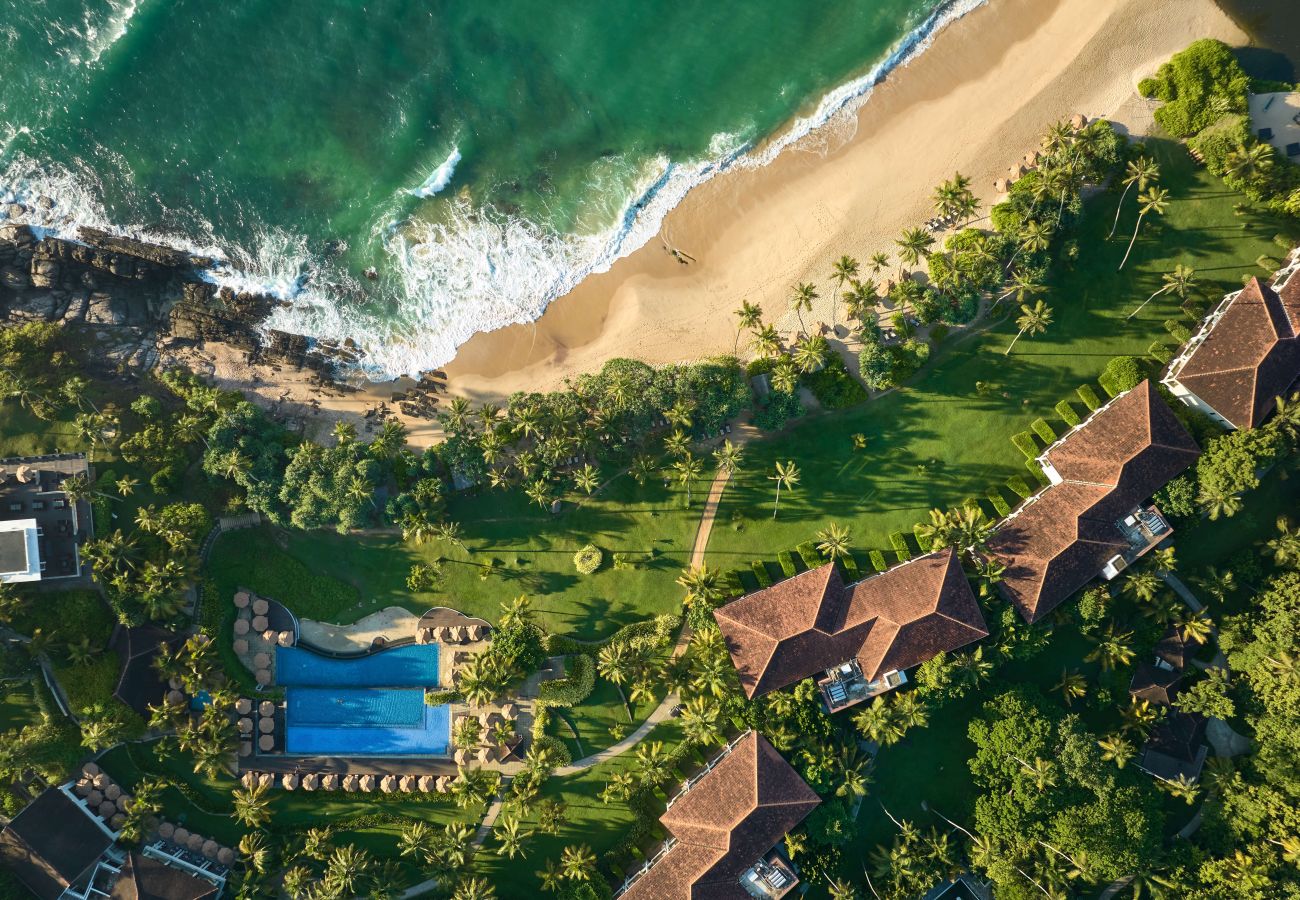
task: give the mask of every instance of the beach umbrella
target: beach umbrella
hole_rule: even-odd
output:
[[[102,791],[110,785],[112,781],[107,774],[101,772],[93,777],[93,783],[95,788]]]
[[[1086,115],[1078,113],[1071,117],[1070,122],[1071,127],[1076,131],[1081,129],[1087,125],[1088,119]]]
[[[277,641],[278,632],[268,627],[266,630],[262,631],[261,636],[263,640],[269,643]]]
[[[321,785],[323,789],[331,791],[339,790],[341,777],[335,773],[326,773],[321,779]]]
[[[258,746],[261,752],[271,752],[274,748],[274,738],[270,735],[262,735],[259,739]],[[267,777],[272,777],[268,775]]]
[[[295,790],[299,785],[299,778],[295,773],[290,773],[283,776],[282,781],[282,786],[287,790]]]
[[[233,628],[234,634],[240,636],[249,634],[250,629],[250,625],[248,620],[243,618],[239,618],[234,621]]]
[[[254,632],[263,632],[267,630],[268,622],[266,615],[254,615],[251,622],[251,627]]]
[[[217,854],[220,846],[214,841],[210,839],[203,842],[201,852],[203,856],[210,860],[216,860]]]
[[[241,638],[237,638],[232,642],[232,647],[236,655],[241,657],[247,654],[249,650],[249,645],[247,640]]]
[[[259,785],[264,788],[271,788],[275,783],[275,778],[273,774],[268,773],[264,773],[260,776]]]
[[[186,844],[187,848],[194,852],[199,852],[204,844],[204,839],[202,835],[196,834],[191,834]]]
[[[110,828],[114,831],[119,831],[125,825],[127,818],[124,813],[118,813],[113,816],[109,822]]]
[[[468,629],[464,626],[454,626],[455,632],[455,643],[466,643],[469,639]]]
[[[235,858],[234,851],[228,847],[222,847],[218,850],[217,857],[217,861],[224,866],[229,867],[234,864]]]
[[[251,718],[247,717],[241,717],[238,721],[238,730],[243,734],[250,734],[253,730],[253,723]]]
[[[993,186],[996,193],[1005,193],[1008,189],[1009,186],[1006,178],[998,178],[993,181]]]
[[[258,598],[252,601],[252,611],[255,616],[266,616],[269,611],[269,603],[264,599]]]
[[[347,774],[343,777],[342,784],[343,790],[353,792],[359,790],[359,777],[354,774]]]
[[[249,605],[250,599],[248,592],[240,591],[234,594],[233,602],[236,608],[243,609]]]
[[[134,802],[133,797],[123,792],[115,802],[119,809],[125,812],[129,812]]]
[[[446,626],[438,626],[433,629],[435,640],[439,642],[448,642],[450,638],[450,628]]]
[[[104,791],[105,799],[116,802],[122,795],[121,787],[114,783],[110,783]]]
[[[435,789],[437,793],[444,794],[450,791],[451,776],[443,775],[437,777],[435,781]]]
[[[481,764],[491,762],[493,757],[492,751],[491,747],[484,746],[479,748],[476,755],[477,761]]]
[[[190,837],[190,832],[182,827],[175,827],[171,839],[175,843],[180,846],[186,845]]]
[[[275,712],[276,708],[275,704],[268,700],[264,700],[259,705],[258,710],[260,715],[264,717],[273,716]]]
[[[1041,151],[1034,150],[1025,154],[1023,158],[1023,162],[1025,166],[1032,168],[1037,165],[1042,157]]]
[[[1018,163],[1011,166],[1008,173],[1010,180],[1014,181],[1024,176],[1028,170],[1022,163]]]
[[[83,798],[87,797],[93,789],[93,784],[89,779],[83,778],[78,781],[75,786],[75,791],[77,795]]]
[[[271,658],[269,654],[265,652],[259,652],[254,655],[253,660],[254,667],[258,669],[269,669],[271,662]]]
[[[272,681],[271,673],[266,669],[258,669],[254,676],[257,683],[263,686],[270,685]]]
[[[308,773],[302,777],[302,788],[307,791],[315,791],[319,786],[320,779],[318,773]]]
[[[248,698],[242,697],[237,700],[235,705],[235,709],[238,715],[243,716],[248,716],[252,710],[252,701]]]
[[[100,767],[95,762],[88,762],[83,765],[82,770],[83,774],[89,778],[93,779],[97,775],[101,773]]]
[[[260,719],[258,726],[260,732],[264,734],[271,734],[274,730],[274,719],[269,717],[264,717]]]
[[[467,761],[469,757],[469,752],[463,748],[457,748],[454,754],[454,760],[457,766],[463,766]]]
[[[432,793],[435,789],[435,780],[433,776],[425,774],[419,777],[417,784],[419,790],[424,793]]]
[[[171,822],[163,821],[158,827],[158,834],[162,839],[167,840],[172,839],[176,827]]]
[[[484,719],[484,726],[485,730],[490,729],[496,725],[505,721],[505,718],[502,712],[492,711],[487,714]]]
[[[104,800],[99,806],[97,812],[100,817],[106,819],[110,818],[118,811],[116,805],[112,802],[108,800]]]
[[[175,691],[180,691],[183,686],[181,681],[177,678],[174,677],[168,680],[168,685],[169,689]]]
[[[377,785],[377,778],[372,774],[366,774],[360,777],[359,785],[362,792],[374,792]]]
[[[102,792],[98,790],[93,790],[86,796],[86,801],[88,808],[93,809],[97,808],[104,800]]]
[[[396,791],[398,787],[398,780],[394,775],[388,774],[383,777],[380,782],[380,791],[387,793],[391,793]]]
[[[277,637],[277,642],[279,646],[288,648],[294,646],[295,642],[293,632],[286,630],[279,633]]]
[[[508,702],[501,707],[501,713],[504,718],[512,721],[517,718],[517,706],[512,702]]]
[[[251,741],[241,741],[238,752],[239,757],[247,757],[252,754],[253,746]]]
[[[241,783],[245,788],[250,789],[254,788],[257,782],[257,773],[250,771],[245,771],[241,777]]]
[[[415,791],[417,787],[417,779],[412,775],[407,774],[401,777],[399,781],[399,787],[402,792],[410,793]]]

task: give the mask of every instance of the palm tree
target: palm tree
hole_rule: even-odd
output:
[[[781,393],[792,393],[796,390],[798,383],[798,371],[792,360],[787,357],[783,357],[774,368],[771,374],[772,389]]]
[[[1260,142],[1250,146],[1240,145],[1230,153],[1225,160],[1228,173],[1248,183],[1254,182],[1265,172],[1272,168],[1274,159],[1272,147],[1268,143]]]
[[[586,494],[590,495],[596,488],[599,484],[599,479],[598,472],[591,464],[587,464],[575,472],[573,476],[576,488],[583,490]]]
[[[743,452],[741,447],[735,444],[729,439],[725,439],[721,447],[714,451],[713,454],[719,470],[725,472],[730,476],[735,475],[740,468],[743,458]]]
[[[1202,486],[1198,496],[1198,503],[1206,512],[1211,522],[1223,517],[1231,517],[1241,510],[1243,502],[1239,494],[1228,492],[1218,486]]]
[[[767,324],[755,329],[751,346],[760,358],[773,358],[781,353],[781,343],[779,334],[773,325]]]
[[[1121,710],[1121,716],[1123,720],[1121,727],[1125,732],[1130,731],[1140,734],[1145,734],[1163,715],[1163,708],[1153,706],[1149,701],[1132,698],[1129,705]]]
[[[686,507],[690,508],[692,495],[691,484],[702,476],[703,468],[702,460],[696,457],[688,451],[683,457],[674,462],[672,469],[676,473],[678,482],[686,489]]]
[[[831,900],[857,900],[858,896],[856,890],[849,882],[837,878],[828,882],[827,886]]]
[[[734,311],[738,320],[738,324],[733,355],[738,356],[739,339],[743,330],[756,328],[761,324],[762,312],[760,307],[744,299],[740,308]]]
[[[1274,563],[1279,566],[1296,567],[1300,566],[1300,528],[1292,528],[1289,519],[1285,516],[1279,516],[1276,522],[1276,527],[1279,532],[1279,536],[1268,541],[1266,545],[1268,550],[1272,555]]]
[[[557,892],[562,888],[565,874],[555,859],[547,860],[545,867],[535,873],[538,877],[543,891],[549,893]]]
[[[878,276],[880,272],[889,268],[891,264],[889,254],[886,252],[881,251],[872,254],[869,264],[873,274]]]
[[[797,315],[800,323],[801,331],[806,332],[806,326],[802,318],[802,311],[811,311],[813,302],[820,297],[813,284],[801,282],[794,287],[790,302],[790,307]]]
[[[902,264],[916,266],[923,257],[928,257],[935,240],[929,232],[922,228],[913,228],[905,230],[896,242],[900,261],[899,280],[903,278]]]
[[[676,580],[677,584],[686,590],[686,601],[688,605],[699,602],[711,604],[721,598],[722,594],[719,584],[719,573],[705,565],[691,567],[683,571]]]
[[[879,695],[869,706],[865,706],[853,716],[853,724],[863,736],[884,746],[889,746],[901,739],[905,735],[906,730],[892,706],[886,699],[886,695]]]
[[[620,771],[612,774],[600,795],[602,802],[607,805],[612,800],[626,801],[630,797],[637,785],[637,779],[634,773],[627,771]]]
[[[458,522],[448,520],[437,523],[433,530],[433,535],[439,540],[463,550],[467,549],[463,540],[460,536],[460,527]]]
[[[1093,638],[1097,646],[1085,656],[1086,660],[1099,662],[1103,670],[1109,670],[1121,665],[1127,665],[1131,663],[1135,655],[1131,645],[1133,635],[1131,631],[1118,631],[1113,623],[1109,623],[1099,635]]]
[[[778,461],[775,466],[775,474],[767,478],[776,482],[776,495],[773,518],[776,520],[779,509],[780,492],[782,487],[791,490],[799,483],[800,477],[799,471],[793,460],[789,460],[783,463]]]
[[[1282,433],[1287,439],[1293,441],[1300,436],[1300,393],[1294,393],[1288,400],[1280,396],[1275,398],[1276,410],[1274,417],[1266,427],[1275,429]]]
[[[1195,286],[1197,281],[1193,267],[1177,264],[1173,272],[1163,274],[1164,285],[1153,293],[1125,318],[1131,319],[1135,316],[1155,297],[1166,292],[1172,292],[1184,301],[1189,290]]]
[[[1213,567],[1207,567],[1204,575],[1193,580],[1199,589],[1221,603],[1236,590],[1235,575],[1232,570],[1219,570]]]
[[[959,682],[963,683],[973,688],[978,688],[993,675],[993,662],[984,658],[983,647],[977,647],[973,652],[958,655],[953,658],[953,668]]]
[[[1017,249],[1007,264],[1008,271],[1021,252],[1036,253],[1047,249],[1050,244],[1054,228],[1045,223],[1037,220],[1028,220],[1022,226],[1020,231]]]
[[[512,860],[517,856],[526,857],[525,845],[531,837],[531,831],[521,828],[520,821],[517,815],[505,814],[498,819],[493,831],[499,843],[497,854]]]
[[[807,374],[814,372],[822,368],[829,352],[829,347],[825,338],[820,335],[800,338],[796,343],[792,356],[794,363],[801,372]]]
[[[1076,670],[1069,670],[1063,669],[1061,678],[1055,686],[1055,690],[1061,693],[1066,706],[1071,706],[1075,699],[1081,699],[1087,695],[1088,686],[1086,678]]]
[[[629,471],[634,480],[640,485],[644,485],[649,478],[658,468],[653,458],[643,454],[639,454],[632,460]]]
[[[1174,797],[1184,800],[1189,806],[1195,803],[1199,796],[1199,790],[1196,781],[1179,772],[1173,779],[1158,779],[1158,783]]]
[[[1184,606],[1180,606],[1179,612],[1174,618],[1173,624],[1184,641],[1205,644],[1214,632],[1214,625],[1208,614],[1203,609],[1194,611]]]
[[[532,502],[537,503],[543,510],[549,506],[551,501],[549,484],[539,479],[531,482],[525,487],[525,494]]]
[[[995,299],[994,306],[1014,294],[1017,303],[1023,304],[1031,297],[1043,292],[1046,288],[1037,281],[1029,270],[1022,268],[1017,268],[1012,273],[1009,281],[1010,287]]]
[[[1021,765],[1022,770],[1034,785],[1037,791],[1042,792],[1055,785],[1057,778],[1056,769],[1050,761],[1037,757],[1031,762],[1013,756]]]
[[[855,282],[859,271],[859,264],[857,260],[847,255],[842,255],[833,265],[831,277],[842,291],[845,284]],[[835,295],[832,294],[832,323],[837,319],[835,301]]]
[[[696,697],[687,701],[680,718],[686,740],[701,747],[716,745],[721,740],[720,711],[719,705],[709,702],[705,697]]]
[[[459,882],[452,896],[452,900],[496,900],[497,895],[495,889],[486,879],[476,876],[469,876]]]
[[[251,787],[243,789],[237,789],[232,792],[234,818],[249,829],[259,828],[271,819],[271,814],[269,806],[270,800],[268,796],[269,788],[265,785],[259,783]]]
[[[1167,189],[1152,186],[1145,191],[1139,194],[1139,214],[1134,232],[1125,254],[1117,271],[1122,269],[1126,263],[1142,224],[1148,214],[1162,215],[1167,207],[1169,193]]]
[[[127,473],[118,477],[115,487],[120,497],[126,497],[132,494],[140,481]]]
[[[409,822],[404,826],[400,835],[398,845],[400,855],[415,857],[418,861],[426,864],[433,858],[435,842],[435,833],[433,827],[422,821],[416,820]]]
[[[1003,355],[1009,355],[1016,342],[1025,334],[1035,336],[1044,332],[1053,320],[1052,309],[1044,304],[1043,300],[1038,300],[1033,307],[1026,305],[1021,306],[1022,314],[1017,320],[1018,333],[1006,350]]]
[[[576,847],[566,847],[561,854],[561,866],[567,879],[583,882],[589,881],[595,868],[596,858],[590,847],[584,844]]]
[[[1160,172],[1159,165],[1149,157],[1142,155],[1133,160],[1128,161],[1123,181],[1125,188],[1119,200],[1113,225],[1107,240],[1113,238],[1123,206],[1124,201],[1130,189],[1136,184],[1140,192],[1146,189],[1149,183],[1158,179]]]
[[[1136,754],[1136,746],[1121,734],[1115,734],[1097,741],[1102,753],[1102,759],[1115,762],[1116,766],[1122,769]]]
[[[820,530],[817,534],[819,541],[817,548],[822,555],[833,562],[846,557],[851,553],[850,530],[841,524],[832,522],[827,528]]]
[[[1127,593],[1131,593],[1139,602],[1150,603],[1159,592],[1162,582],[1153,570],[1144,569],[1139,571],[1131,573],[1124,581],[1123,588]]]

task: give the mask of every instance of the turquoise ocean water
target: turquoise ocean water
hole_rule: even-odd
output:
[[[369,375],[408,374],[443,363],[472,333],[535,318],[552,298],[651,239],[664,215],[692,186],[728,167],[760,165],[785,144],[864,100],[880,75],[925,46],[928,34],[983,0],[579,0],[559,5],[532,0],[459,0],[0,0],[0,210],[15,200],[27,207],[22,220],[72,236],[78,223],[99,225],[217,255],[224,261],[212,277],[225,283],[269,289],[292,301],[269,325],[309,335],[356,339],[366,350]]]

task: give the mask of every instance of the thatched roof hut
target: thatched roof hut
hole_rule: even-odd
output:
[[[236,608],[241,609],[248,607],[250,600],[250,596],[248,592],[244,591],[239,591],[234,594],[233,601]]]
[[[263,700],[259,705],[258,709],[260,716],[273,716],[275,712],[276,708],[275,704],[271,701],[267,700]]]
[[[339,789],[341,780],[340,776],[336,773],[328,773],[322,776],[321,783],[321,787],[325,790],[334,791]]]
[[[255,616],[266,616],[269,611],[269,604],[265,599],[258,597],[252,601],[252,611]]]
[[[274,748],[274,738],[270,735],[260,735],[258,742],[258,747],[263,752],[271,752]]]
[[[318,773],[307,773],[302,778],[301,787],[307,791],[314,791],[319,787],[320,779]]]
[[[358,775],[354,774],[346,774],[342,780],[342,787],[344,791],[354,792],[360,790],[360,779]]]
[[[244,618],[237,618],[233,625],[233,633],[238,636],[243,636],[249,634],[250,630],[250,624],[248,620]]]
[[[268,622],[266,615],[254,615],[251,621],[251,627],[254,632],[263,632],[267,630]]]
[[[294,790],[299,786],[300,782],[299,776],[294,773],[286,773],[281,780],[282,786],[287,790]]]

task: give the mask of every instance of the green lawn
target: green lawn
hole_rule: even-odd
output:
[[[1116,271],[1127,241],[1105,241],[1114,213],[1116,195],[1104,194],[1089,202],[1079,237],[1080,259],[1073,269],[1054,273],[1046,299],[1055,311],[1055,322],[1045,334],[1019,341],[1011,357],[1002,354],[1016,332],[1008,319],[950,338],[935,350],[933,360],[909,385],[851,410],[814,417],[748,448],[744,471],[729,484],[709,546],[710,563],[728,570],[806,540],[833,520],[850,526],[857,548],[889,550],[888,535],[926,518],[930,508],[953,506],[1027,470],[1009,439],[1039,415],[1063,427],[1052,407],[1061,399],[1075,400],[1075,387],[1094,380],[1111,357],[1124,354],[1142,356],[1153,339],[1174,344],[1161,323],[1180,314],[1176,296],[1158,296],[1131,322],[1124,317],[1161,284],[1160,276],[1181,262],[1196,267],[1204,303],[1239,285],[1243,274],[1263,274],[1252,262],[1262,254],[1281,252],[1271,239],[1283,227],[1254,213],[1238,218],[1233,208],[1242,199],[1205,170],[1193,167],[1184,150],[1165,141],[1153,144],[1172,198],[1164,217],[1145,226],[1124,272]],[[779,518],[772,520],[774,484],[768,478],[778,460],[795,460],[803,479],[792,492],[783,492]],[[856,432],[868,436],[867,450],[855,452],[851,439]],[[983,398],[975,393],[976,381],[991,383],[995,389]],[[1122,221],[1132,223],[1131,202]]]
[[[632,704],[632,715],[630,720],[617,686],[598,676],[592,694],[580,704],[570,709],[557,708],[547,731],[563,740],[575,760],[618,743],[609,731],[612,726],[620,723],[628,734],[657,706],[667,691],[663,685],[657,690],[653,700]],[[577,741],[565,720],[570,719],[577,731]]]
[[[237,583],[281,600],[301,616],[345,623],[392,604],[418,611],[440,604],[495,621],[502,602],[524,593],[531,597],[539,622],[549,630],[581,639],[598,639],[631,622],[680,608],[681,590],[673,582],[689,558],[700,511],[702,490],[695,488],[692,509],[683,508],[684,494],[659,482],[640,487],[629,476],[619,475],[592,497],[581,497],[580,506],[568,501],[558,517],[541,510],[518,492],[485,491],[452,499],[448,515],[464,527],[466,550],[434,541],[421,545],[404,542],[396,532],[341,536],[330,532],[293,533],[268,528],[224,536],[215,548],[208,570],[224,599]],[[443,577],[432,591],[410,594],[405,584],[411,565],[441,559]],[[572,559],[575,551],[592,542],[606,552],[603,568],[588,577],[577,574]],[[625,553],[636,567],[614,568],[612,556]]]
[[[32,677],[15,678],[0,682],[0,732],[17,729],[39,719],[40,709],[36,697],[36,689]]]

